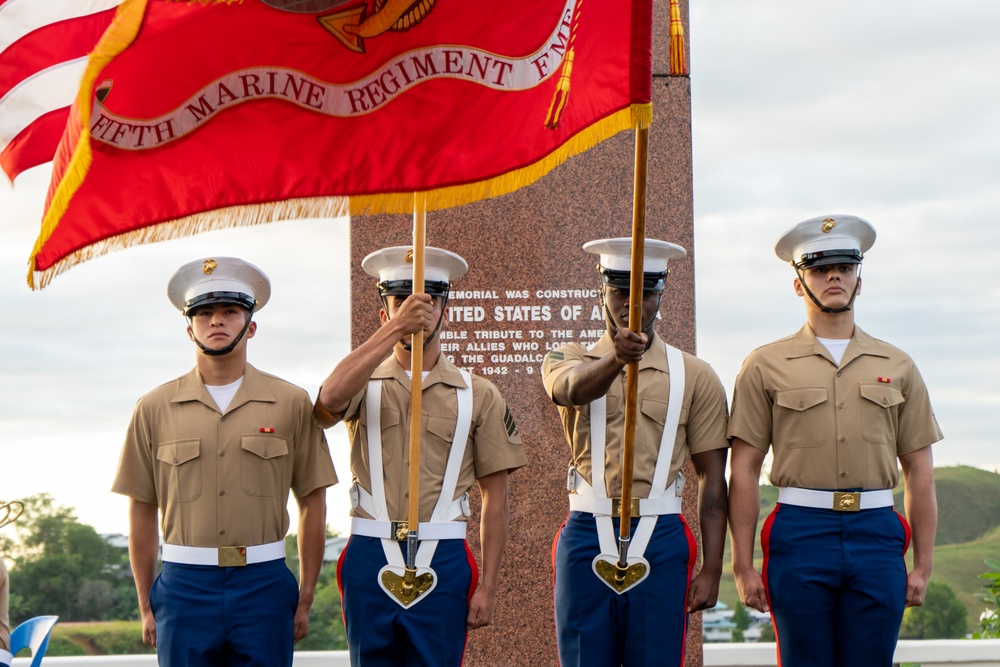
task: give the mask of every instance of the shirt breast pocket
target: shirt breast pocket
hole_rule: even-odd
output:
[[[826,387],[806,387],[781,390],[775,393],[775,412],[773,416],[773,445],[793,448],[805,448],[820,447],[826,444],[828,436],[831,432],[831,416],[827,407],[828,396]]]
[[[395,451],[400,448],[400,444],[397,442],[400,438],[400,430],[401,414],[399,410],[389,407],[382,407],[380,410],[380,434],[382,446],[382,460],[383,466],[387,465],[393,460]],[[408,448],[409,443],[403,443],[402,447]]]
[[[242,455],[241,460],[241,487],[246,495],[258,497],[272,497],[278,495],[284,488],[283,479],[287,471],[290,477],[291,466],[288,462],[289,447],[285,437],[273,435],[255,435],[244,435],[241,440]]]
[[[905,402],[905,398],[898,388],[888,384],[881,383],[877,384],[860,384],[861,399],[861,420],[862,436],[866,442],[873,444],[893,444],[895,441],[898,407]]]
[[[648,398],[643,398],[639,403],[639,411],[643,416],[644,420],[651,420],[656,426],[649,425],[641,435],[638,431],[643,426],[637,423],[637,431],[636,441],[641,442],[655,462],[658,453],[667,411],[667,402],[660,400]],[[673,445],[672,440],[667,446]]]
[[[438,449],[442,449],[446,452],[451,448],[451,444],[455,437],[455,425],[458,420],[445,417],[436,416],[427,418],[427,439],[430,446]],[[460,447],[466,443],[460,443]]]
[[[167,502],[191,502],[200,497],[202,489],[202,480],[200,458],[200,439],[194,438],[158,444],[156,448],[156,458],[159,464],[156,468],[156,485],[158,498]]]

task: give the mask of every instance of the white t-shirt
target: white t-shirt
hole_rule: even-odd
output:
[[[823,344],[833,357],[835,362],[839,365],[849,343],[851,339],[830,339],[817,337],[818,341]]]
[[[242,375],[239,379],[232,383],[218,386],[206,385],[206,388],[216,403],[220,411],[224,413],[238,389],[242,383],[243,379]]]

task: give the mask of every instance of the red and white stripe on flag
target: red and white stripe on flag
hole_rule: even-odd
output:
[[[11,180],[24,170],[51,161],[66,124],[70,104],[77,94],[88,55],[114,17],[115,8],[122,0],[0,0],[0,166]]]

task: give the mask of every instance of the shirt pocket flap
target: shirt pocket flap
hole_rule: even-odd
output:
[[[454,439],[455,420],[444,417],[436,416],[428,417],[427,427],[427,431],[446,442],[450,442]]]
[[[887,408],[903,403],[905,399],[900,390],[896,387],[889,384],[880,383],[878,384],[860,384],[860,390],[862,397],[880,406]]]
[[[380,410],[380,431],[399,426],[401,414],[399,410],[389,407],[382,407]]]
[[[171,465],[178,466],[196,458],[200,455],[200,438],[188,439],[165,443],[158,445],[156,451],[156,457],[158,461]]]
[[[661,426],[664,424],[667,410],[667,402],[656,399],[642,398],[640,405],[640,409],[641,413]]]
[[[775,401],[779,406],[801,412],[827,401],[827,391],[825,387],[813,387],[811,388],[800,388],[784,390],[777,393]]]
[[[263,459],[269,459],[288,454],[288,444],[284,437],[272,435],[253,435],[243,435],[241,442],[242,449],[254,454]]]

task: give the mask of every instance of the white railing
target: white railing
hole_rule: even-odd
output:
[[[921,641],[905,640],[898,643],[894,658],[896,663],[918,663],[923,667],[1000,667],[1000,640],[933,640]],[[775,645],[771,643],[753,644],[705,644],[704,649],[704,667],[771,667],[776,665]],[[156,667],[155,655],[135,656],[65,657],[46,657],[44,662],[45,667]],[[317,652],[295,652],[294,667],[348,667],[349,663],[347,652]],[[16,658],[11,667],[24,667],[30,663],[30,658]]]
[[[994,640],[902,640],[898,642],[894,657],[894,663],[916,663],[924,667],[1000,667],[1000,639]],[[754,644],[705,644],[704,649],[704,667],[772,667],[776,665],[775,643],[758,643]]]

